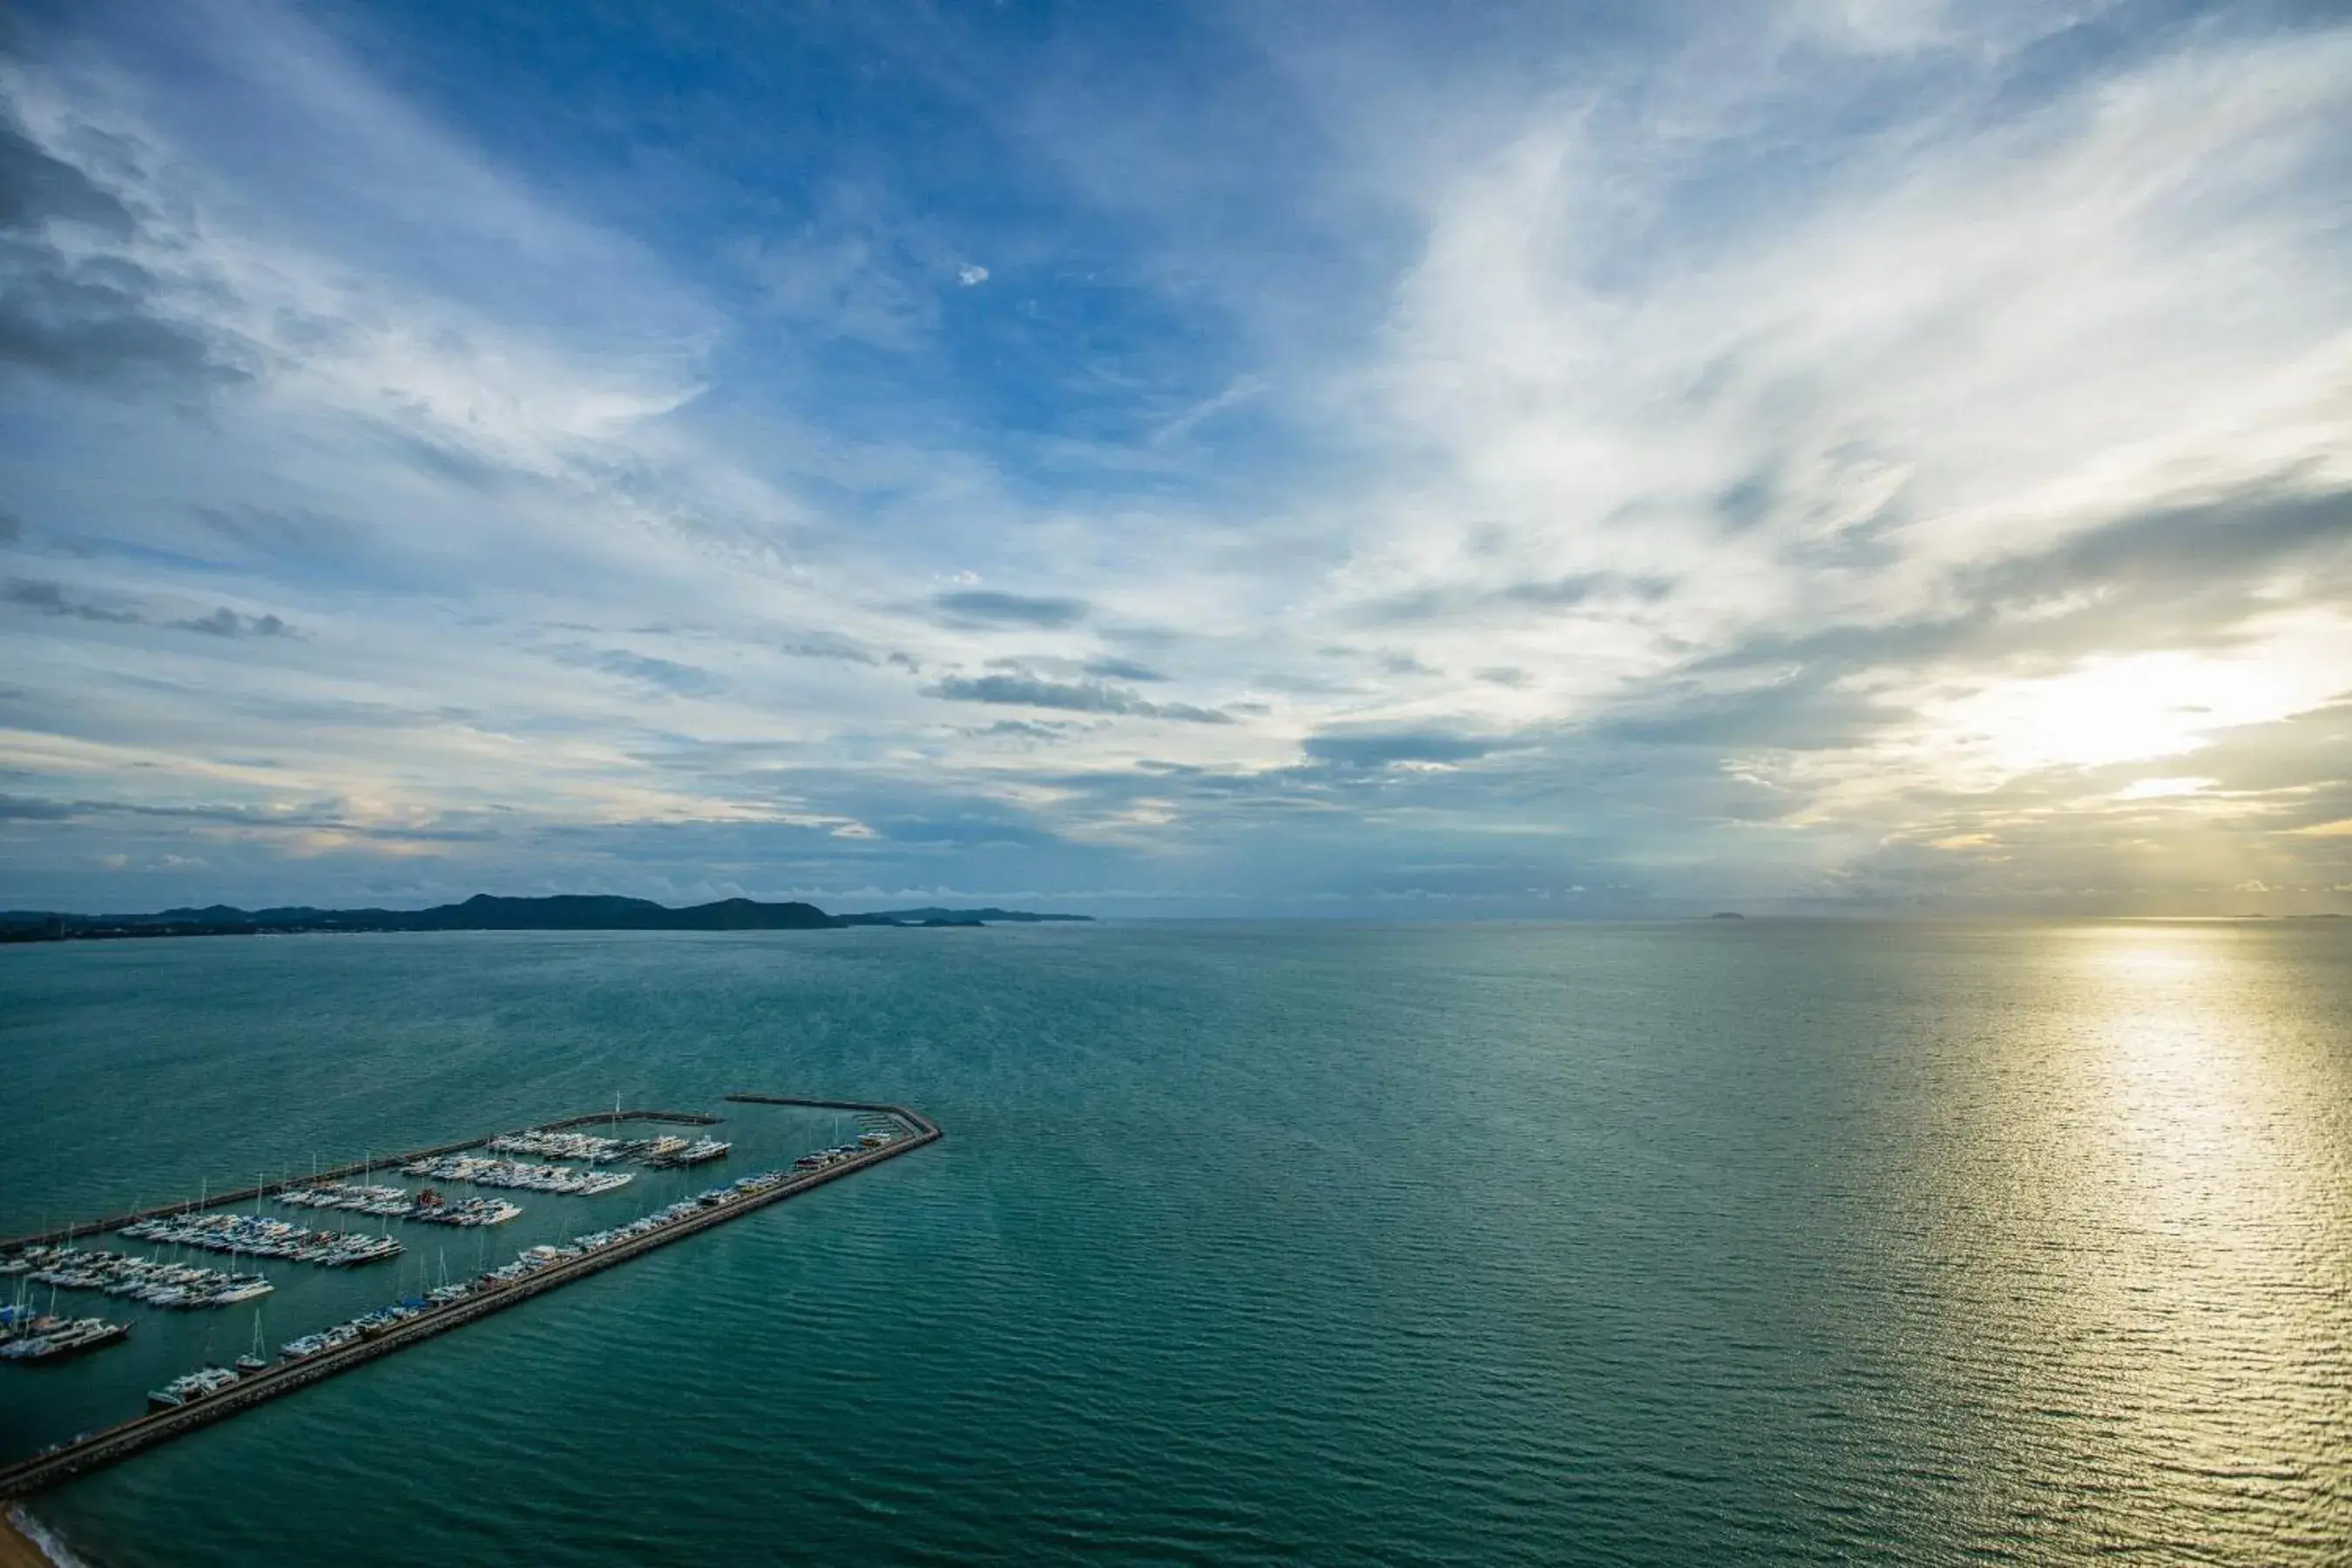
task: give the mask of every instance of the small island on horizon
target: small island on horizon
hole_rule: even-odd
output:
[[[461,902],[410,911],[375,908],[342,910],[294,906],[249,910],[226,905],[173,909],[147,914],[83,914],[47,910],[0,910],[0,942],[320,932],[394,932],[490,931],[702,931],[846,929],[851,927],[971,928],[997,923],[1087,922],[1092,916],[987,908],[957,910],[936,906],[836,915],[804,901],[763,902],[740,898],[675,909],[646,900],[609,895],[564,895],[515,898],[478,894]]]

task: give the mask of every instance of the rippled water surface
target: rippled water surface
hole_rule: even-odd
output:
[[[1754,921],[1632,927],[1209,926],[699,935],[463,934],[73,944],[0,952],[0,1230],[306,1164],[630,1100],[708,1108],[729,1088],[906,1100],[941,1121],[947,1141],[274,1404],[41,1500],[36,1511],[105,1568],[173,1563],[965,1562],[1641,1563],[1853,1560],[2344,1563],[2352,1513],[2352,931],[2330,924],[1859,928]],[[28,1431],[42,1373],[0,1365],[0,1438]]]

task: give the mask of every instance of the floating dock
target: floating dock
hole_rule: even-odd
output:
[[[581,1279],[938,1140],[944,1134],[933,1121],[905,1107],[879,1103],[740,1093],[724,1097],[730,1101],[859,1111],[889,1119],[905,1135],[814,1170],[793,1173],[774,1188],[725,1201],[635,1237],[602,1247],[415,1316],[375,1335],[244,1377],[216,1394],[120,1423],[0,1469],[0,1500],[22,1497],[120,1461],[150,1447]],[[267,1191],[257,1188],[227,1194],[198,1205],[168,1205],[68,1228],[85,1235],[200,1206],[245,1201]],[[639,1110],[598,1112],[540,1125],[557,1129],[621,1120],[659,1121],[698,1125],[716,1124],[719,1118],[699,1114]],[[496,1133],[393,1157],[403,1162],[433,1158],[481,1145]],[[4,1250],[53,1242],[69,1234],[64,1227],[0,1241]],[[338,1177],[387,1163],[381,1158],[319,1173],[320,1178]]]

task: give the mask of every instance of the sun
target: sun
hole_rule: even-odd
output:
[[[2056,767],[2091,767],[2177,756],[2198,750],[2221,730],[2284,717],[2309,701],[2291,663],[2262,657],[2223,658],[2187,652],[2168,651],[2094,659],[2063,676],[2004,681],[1927,710],[1945,741],[1975,753],[2007,773]]]

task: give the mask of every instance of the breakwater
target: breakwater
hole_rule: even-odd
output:
[[[121,1460],[162,1443],[651,1251],[936,1141],[944,1135],[935,1122],[907,1108],[889,1104],[730,1093],[730,1100],[820,1109],[850,1110],[890,1119],[905,1135],[813,1171],[796,1172],[768,1190],[720,1201],[643,1235],[596,1248],[418,1314],[369,1337],[251,1374],[214,1395],[122,1422],[0,1469],[0,1500],[22,1497]],[[717,1117],[669,1112],[618,1112],[618,1120],[656,1120],[713,1125]],[[188,1209],[180,1204],[72,1228],[80,1233]],[[401,1157],[428,1158],[481,1145],[494,1133]],[[561,1129],[616,1119],[608,1110],[539,1125]],[[38,1233],[6,1245],[42,1244],[66,1231]],[[356,1163],[320,1175],[347,1173],[363,1167]],[[216,1200],[225,1203],[256,1195],[250,1190]]]

